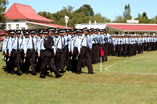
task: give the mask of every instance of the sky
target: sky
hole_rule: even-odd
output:
[[[87,4],[91,6],[92,7],[95,14],[98,13],[99,13],[103,16],[107,17],[109,19],[114,20],[116,16],[123,15],[125,5],[130,4],[131,10],[131,16],[134,18],[136,18],[140,12],[141,15],[144,12],[146,12],[149,19],[150,19],[157,15],[157,0],[9,0],[9,5],[8,3],[6,11],[7,10],[10,8],[13,3],[18,3],[22,4],[29,5],[38,13],[40,11],[45,11],[53,13],[55,13],[60,10],[63,9],[63,6],[66,7],[69,5],[75,8],[73,9],[75,10],[81,7],[82,5]]]

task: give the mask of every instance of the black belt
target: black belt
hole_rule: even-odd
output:
[[[15,49],[12,50],[15,51],[20,51],[20,48],[19,50]]]
[[[64,50],[62,49],[56,48],[58,49],[56,50]]]
[[[28,49],[28,51],[36,51],[33,49]]]
[[[88,48],[88,46],[81,46],[84,48]]]

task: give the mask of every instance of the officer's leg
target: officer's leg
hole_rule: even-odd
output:
[[[78,59],[76,72],[78,74],[80,74],[81,67],[82,61],[84,57],[85,51],[86,53],[86,48],[82,47],[81,52],[81,54],[80,54]]]
[[[20,70],[21,66],[20,68],[21,62],[20,61],[21,57],[21,53],[18,51],[17,53],[16,51],[16,56],[15,63],[17,67],[17,74],[20,75],[21,75]]]
[[[51,57],[50,60],[50,65],[55,74],[55,76],[59,75],[59,73],[57,69],[54,61],[54,57]]]
[[[88,49],[86,49],[87,53],[86,51],[85,56],[87,58],[85,58],[87,65],[88,69],[88,73],[93,73],[93,69],[91,59]]]
[[[50,60],[50,58],[48,57],[44,57],[44,59],[41,66],[41,70],[40,77],[45,77],[44,72],[45,74],[46,68]]]
[[[64,70],[65,64],[63,60],[61,60],[65,58],[63,57],[65,57],[64,50],[61,50],[59,60],[60,58],[60,64],[61,72],[62,72],[66,71]]]
[[[32,74],[35,75],[36,75],[35,65],[36,63],[36,52],[34,51],[32,51],[32,56],[31,54],[32,62],[31,60],[32,70]]]

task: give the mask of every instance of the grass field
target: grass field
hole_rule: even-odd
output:
[[[100,72],[100,64],[93,65],[95,75],[89,75],[85,73],[78,75],[71,72],[66,72],[62,78],[56,79],[53,73],[53,77],[47,76],[46,79],[40,79],[39,74],[35,76],[23,74],[22,76],[17,76],[16,74],[12,75],[7,73],[2,69],[5,64],[1,59],[2,57],[1,52],[0,55],[0,104],[81,104],[105,104],[103,103],[110,104],[157,104],[157,51],[152,52],[145,52],[132,57],[125,57],[127,58],[122,57],[110,56],[108,58],[108,62],[104,62],[103,65],[102,72]],[[84,68],[83,71],[87,72],[87,68]]]

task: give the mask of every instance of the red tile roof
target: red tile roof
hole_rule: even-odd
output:
[[[11,20],[15,19],[13,20],[20,19],[33,20],[37,21],[50,22],[55,22],[51,20],[41,16],[36,13],[31,6],[27,5],[20,4],[14,3],[8,10],[8,11],[4,13],[7,18],[5,19],[10,20]]]
[[[157,24],[107,24],[107,27],[115,28],[119,30],[126,31],[157,31]]]

